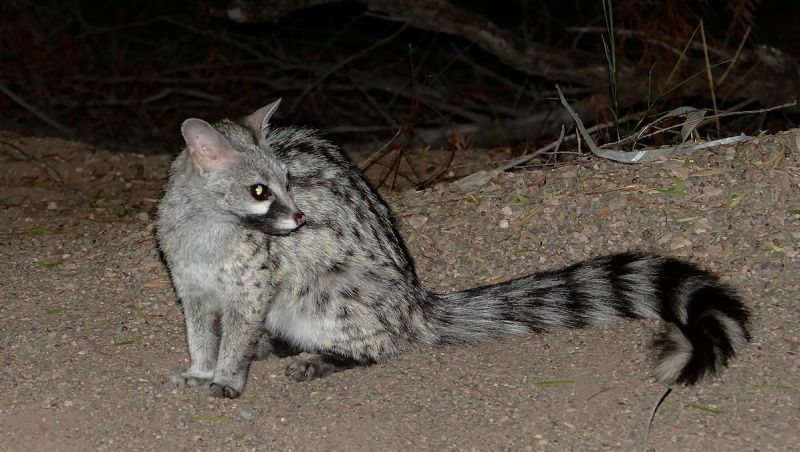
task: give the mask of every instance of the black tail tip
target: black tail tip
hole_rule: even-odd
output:
[[[746,325],[720,312],[710,311],[707,315],[685,326],[669,325],[667,331],[661,334],[653,344],[658,353],[657,364],[654,370],[655,377],[662,383],[692,385],[706,378],[719,374],[751,338]]]

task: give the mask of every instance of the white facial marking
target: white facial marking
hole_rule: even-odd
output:
[[[258,215],[262,215],[266,214],[269,210],[271,203],[266,201],[264,202],[260,202],[249,205],[249,211],[253,214]]]
[[[293,230],[298,228],[298,226],[294,220],[285,218],[282,218],[275,222],[275,226],[282,229]]]

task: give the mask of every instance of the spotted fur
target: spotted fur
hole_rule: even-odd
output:
[[[270,128],[267,120],[277,105],[272,104],[237,123],[225,120],[212,127],[235,151],[231,167],[204,173],[191,164],[191,144],[176,158],[159,208],[158,239],[186,318],[191,367],[171,379],[174,386],[203,385],[212,396],[237,397],[243,389],[250,359],[288,349],[310,353],[289,365],[286,374],[302,382],[354,365],[387,361],[405,351],[422,346],[473,342],[511,334],[527,334],[561,328],[578,328],[630,318],[660,319],[669,326],[654,344],[659,358],[654,375],[665,383],[692,383],[720,371],[749,339],[747,310],[734,292],[709,273],[683,261],[641,253],[625,253],[593,259],[558,270],[537,273],[503,283],[440,295],[423,288],[389,208],[340,148],[304,128]],[[241,206],[250,202],[243,187],[256,179],[276,189],[274,203],[261,215]],[[305,213],[305,224],[279,234],[264,226],[265,216],[281,214],[284,223],[299,211]]]

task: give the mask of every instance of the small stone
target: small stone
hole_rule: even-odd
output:
[[[254,414],[252,410],[248,409],[243,409],[240,413],[240,417],[245,420],[248,420],[253,418]]]
[[[504,219],[499,222],[499,227],[502,229],[507,229],[509,226],[509,221],[505,219]]]
[[[500,213],[505,216],[511,216],[513,212],[510,206],[506,206],[501,209]]]
[[[409,225],[416,229],[417,229],[423,226],[428,222],[428,218],[424,216],[412,216],[412,217],[408,219],[408,221]]]
[[[670,172],[671,172],[673,176],[681,180],[686,180],[689,176],[689,169],[682,165],[675,165],[670,168]]]
[[[708,186],[703,189],[704,195],[708,198],[714,198],[722,195],[723,194],[723,190],[717,187],[712,186]]]
[[[547,174],[542,172],[534,172],[530,179],[528,185],[530,186],[541,187],[545,185],[547,180]]]
[[[143,222],[149,222],[150,218],[148,213],[146,212],[141,212],[135,215],[135,217],[139,220]]]
[[[463,178],[455,182],[451,185],[456,189],[466,193],[471,192],[481,187],[487,183],[492,179],[492,175],[484,169]]]
[[[47,210],[57,210],[58,208],[58,206],[56,202],[54,201],[50,201],[47,205]]]
[[[66,400],[68,401],[64,401],[64,407],[69,408],[73,406],[74,404],[74,402],[70,400]]]

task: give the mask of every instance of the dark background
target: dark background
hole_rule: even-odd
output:
[[[482,18],[502,32],[520,53],[534,46],[565,63],[531,71],[488,50],[463,33],[442,33],[418,23],[413,13],[387,13],[370,2],[250,1],[242,5],[263,14],[242,24],[225,17],[232,1],[157,1],[111,2],[94,0],[52,1],[8,1],[0,3],[0,127],[27,135],[58,136],[78,139],[97,145],[140,152],[171,152],[179,143],[177,129],[183,118],[195,116],[210,120],[245,114],[279,97],[284,99],[276,121],[314,126],[340,142],[375,148],[390,142],[395,146],[463,147],[465,139],[473,147],[514,146],[518,153],[556,138],[566,119],[553,91],[559,83],[588,126],[637,112],[645,119],[680,105],[711,109],[713,101],[704,69],[706,62],[698,28],[701,18],[715,80],[719,80],[734,57],[734,69],[715,92],[718,109],[757,109],[797,99],[790,80],[798,76],[800,4],[795,0],[753,1],[613,1],[614,45],[618,63],[632,69],[627,79],[611,83],[608,72],[586,80],[575,75],[591,61],[609,67],[605,49],[610,41],[603,1],[451,1],[452,7],[466,22]],[[745,117],[734,117],[702,130],[707,137],[736,133],[786,129],[797,125],[798,111],[790,109]],[[763,63],[770,52],[778,52],[776,68]],[[620,134],[642,122],[635,121],[607,134]],[[406,2],[405,12],[432,2]]]

